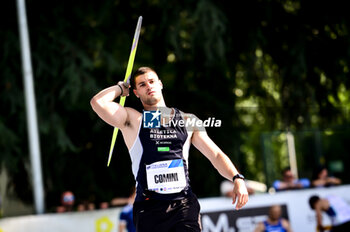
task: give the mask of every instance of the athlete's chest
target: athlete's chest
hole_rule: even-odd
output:
[[[178,147],[179,146],[183,146],[186,141],[188,137],[188,135],[186,131],[181,128],[171,127],[163,127],[163,126],[159,128],[145,128],[141,130],[139,136],[141,141],[144,146],[153,147],[160,147],[162,146],[169,147],[169,149]]]

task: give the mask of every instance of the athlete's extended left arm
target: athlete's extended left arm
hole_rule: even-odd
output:
[[[206,156],[221,175],[231,181],[238,172],[236,168],[227,155],[210,139],[205,130],[200,130],[196,129],[198,130],[194,130],[192,138],[192,143],[200,152]],[[236,209],[240,209],[247,203],[248,199],[248,194],[246,186],[244,180],[236,178],[234,182],[233,195],[233,205],[237,200]]]

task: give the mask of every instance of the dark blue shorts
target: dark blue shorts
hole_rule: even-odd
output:
[[[151,232],[155,231],[160,232],[201,232],[200,217],[200,206],[198,202],[197,198],[194,194],[190,194],[190,195],[180,200],[173,200],[169,201],[159,200],[148,200],[134,203],[133,212],[134,223],[136,227],[136,232]]]
[[[345,223],[337,226],[333,226],[333,229],[332,227],[331,232],[346,232],[350,231],[350,221],[349,221]]]

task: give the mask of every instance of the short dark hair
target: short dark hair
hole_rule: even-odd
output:
[[[326,166],[322,165],[320,165],[316,167],[313,172],[312,176],[312,180],[315,180],[319,178],[319,174],[320,174],[322,170],[327,169]]]
[[[282,176],[284,176],[287,171],[291,171],[291,168],[292,167],[288,166],[284,168],[281,173],[282,173]]]
[[[135,81],[136,77],[144,74],[149,72],[153,72],[156,73],[152,68],[148,67],[141,67],[139,68],[131,75],[130,82],[132,88],[136,89],[136,86]]]
[[[320,199],[320,197],[316,195],[314,195],[310,197],[309,200],[309,205],[311,209],[315,209],[315,205]]]

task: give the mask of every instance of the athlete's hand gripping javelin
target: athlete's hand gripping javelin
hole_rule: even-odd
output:
[[[127,82],[119,81],[117,85],[121,88],[121,96],[125,96],[125,97],[129,96],[130,83],[129,85]]]

